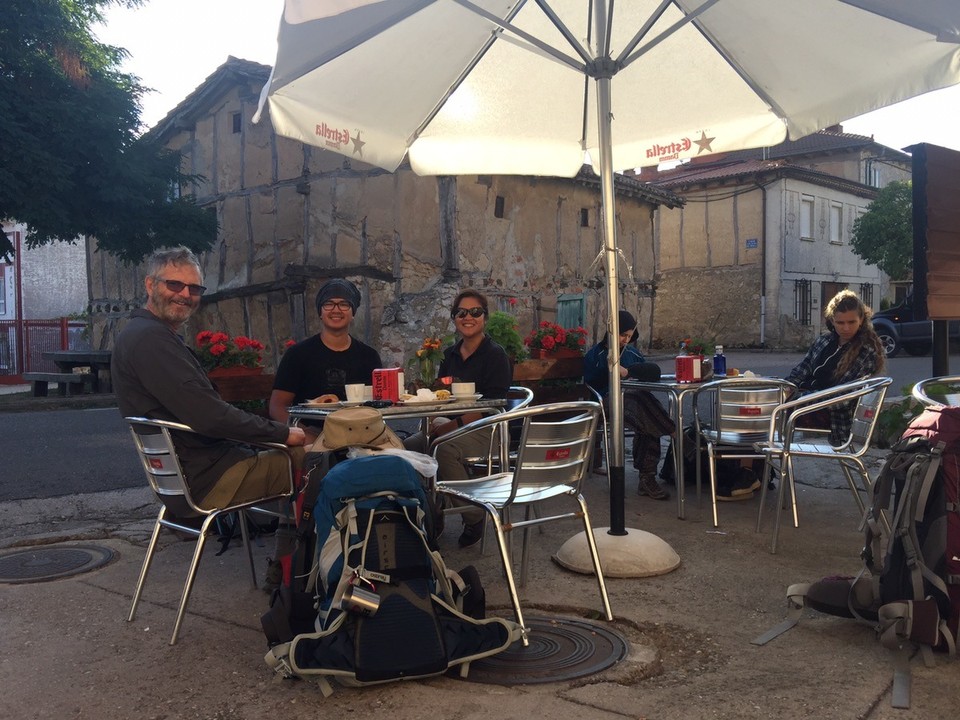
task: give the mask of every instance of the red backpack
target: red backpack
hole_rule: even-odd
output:
[[[909,659],[917,645],[928,666],[933,665],[933,648],[955,654],[960,622],[960,407],[932,406],[914,419],[890,453],[874,484],[864,522],[863,571],[856,577],[831,576],[811,584],[792,585],[787,592],[791,610],[789,618],[752,642],[761,646],[798,623],[804,607],[839,616],[855,618],[876,628],[883,644],[896,653],[893,693],[893,707],[909,707]]]

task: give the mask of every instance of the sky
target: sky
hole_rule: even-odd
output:
[[[110,8],[105,26],[95,28],[94,32],[102,42],[126,48],[130,54],[122,70],[139,76],[143,85],[154,90],[143,98],[142,118],[146,127],[152,127],[199,85],[231,55],[272,66],[276,53],[276,37],[284,0],[151,0],[140,9]],[[842,123],[844,131],[873,137],[880,143],[895,149],[922,142],[960,150],[960,85],[927,94]]]

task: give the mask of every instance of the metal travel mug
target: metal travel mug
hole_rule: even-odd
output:
[[[345,591],[342,596],[340,604],[341,609],[358,613],[365,616],[371,616],[375,614],[379,606],[380,598],[376,593],[365,590],[354,585],[350,585]]]

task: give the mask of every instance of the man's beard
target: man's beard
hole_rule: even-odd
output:
[[[162,295],[162,291],[158,287],[154,292],[152,298],[152,304],[156,309],[158,317],[165,322],[178,325],[186,321],[193,313],[197,308],[193,302],[183,303],[176,297],[170,298]]]

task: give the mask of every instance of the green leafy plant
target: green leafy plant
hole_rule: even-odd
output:
[[[911,421],[920,414],[925,406],[911,396],[912,385],[902,387],[903,396],[900,400],[885,405],[878,415],[877,420],[875,444],[881,448],[888,448],[899,439]]]
[[[687,338],[682,341],[685,344],[686,352],[691,355],[702,355],[708,357],[714,356],[715,348],[715,342],[701,338]]]
[[[502,311],[494,311],[489,316],[486,324],[485,331],[491,338],[495,342],[502,346],[513,362],[519,362],[527,358],[528,354],[518,329],[518,321],[513,315]]]
[[[900,400],[886,404],[877,416],[876,438],[875,442],[878,447],[886,448],[897,442],[908,426],[928,406],[912,397],[912,385],[906,385],[901,388],[903,396]],[[925,388],[927,397],[947,403],[947,396],[953,394],[960,394],[960,389],[955,385],[937,383],[929,385]]]

